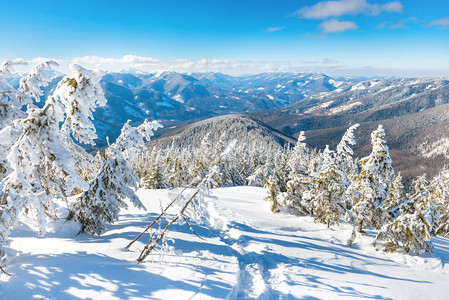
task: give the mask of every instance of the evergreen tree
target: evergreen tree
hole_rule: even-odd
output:
[[[280,191],[273,176],[271,176],[268,181],[268,183],[264,186],[266,187],[268,196],[263,199],[270,202],[271,202],[271,210],[273,213],[277,213],[281,210],[279,209],[280,205],[279,198]]]
[[[9,131],[15,137],[14,142],[8,150],[7,158],[9,170],[2,187],[0,219],[0,241],[1,245],[7,245],[10,232],[16,225],[19,215],[23,211],[33,215],[39,226],[41,234],[44,234],[47,218],[55,218],[51,214],[54,205],[53,198],[59,198],[67,201],[67,197],[74,193],[76,189],[87,189],[88,185],[76,172],[75,160],[70,150],[72,145],[67,143],[66,132],[62,129],[74,130],[68,118],[77,114],[72,105],[76,102],[84,104],[83,111],[89,111],[95,107],[97,99],[88,97],[95,97],[100,94],[83,93],[84,90],[95,90],[101,93],[101,87],[93,86],[100,83],[94,79],[97,75],[74,65],[71,66],[76,78],[85,78],[85,84],[80,86],[75,79],[70,86],[60,83],[54,92],[47,100],[43,108],[36,108],[32,103],[32,96],[37,101],[41,94],[40,87],[46,85],[49,78],[45,73],[54,63],[50,62],[43,62],[33,69],[29,75],[21,80],[20,89],[21,104],[27,104],[26,118],[15,120]],[[95,127],[87,129],[79,129],[74,137],[80,141],[84,141],[95,134]],[[6,264],[5,252],[0,249],[0,256],[2,256],[2,264]],[[69,95],[63,99],[62,95]],[[68,81],[66,77],[62,82]]]
[[[373,244],[377,249],[381,249],[387,252],[403,252],[418,255],[427,252],[432,252],[431,237],[430,231],[431,227],[421,211],[415,207],[413,203],[408,202],[401,205],[401,212],[400,216],[391,222],[383,226],[376,238]]]
[[[110,146],[107,151],[101,167],[96,178],[89,184],[89,188],[78,197],[72,208],[73,215],[69,217],[81,223],[81,232],[99,235],[104,232],[106,223],[112,223],[117,220],[120,209],[128,207],[124,200],[129,199],[134,206],[144,209],[143,205],[133,190],[138,188],[139,179],[119,151]]]
[[[354,163],[353,156],[354,152],[351,146],[356,145],[354,134],[355,130],[359,127],[359,124],[355,124],[348,128],[337,147],[336,154],[336,162],[347,175],[354,173],[357,168],[356,164]]]
[[[71,217],[82,224],[81,232],[100,235],[105,229],[105,223],[111,223],[118,219],[118,214],[121,208],[126,208],[127,206],[124,200],[129,198],[133,205],[139,208],[144,208],[134,190],[139,187],[140,180],[128,163],[127,159],[132,159],[136,154],[136,150],[139,146],[143,147],[145,139],[149,139],[153,135],[153,131],[161,126],[158,122],[145,120],[144,123],[136,127],[131,127],[128,121],[123,127],[120,135],[117,139],[115,143],[109,146],[105,154],[105,158],[96,178],[90,183],[88,189],[78,197],[73,207],[73,214]]]
[[[444,170],[436,177],[432,181],[432,188],[431,193],[433,202],[437,205],[440,217],[438,226],[435,233],[441,236],[449,237],[449,170]]]
[[[288,176],[289,180],[287,183],[287,194],[284,202],[286,206],[295,210],[301,214],[308,214],[312,213],[309,203],[304,199],[303,194],[310,189],[310,182],[308,174],[308,168],[310,160],[309,151],[308,147],[303,141],[306,139],[303,131],[301,131],[296,145],[290,155],[288,162],[289,174]]]
[[[391,182],[388,188],[387,192],[387,196],[383,204],[383,207],[387,213],[388,212],[390,216],[394,218],[398,216],[399,212],[399,207],[404,201],[404,187],[402,183],[402,177],[400,173],[397,174]]]
[[[371,135],[372,152],[369,156],[364,158],[359,161],[359,165],[361,169],[360,174],[354,176],[353,181],[347,191],[348,196],[352,199],[353,206],[351,212],[356,221],[354,225],[358,225],[358,231],[363,233],[363,227],[370,226],[376,228],[380,228],[387,215],[383,207],[383,203],[387,196],[387,188],[394,172],[391,164],[391,160],[385,138],[385,132],[381,124],[377,130],[373,131]]]
[[[316,177],[312,179],[313,188],[310,190],[309,195],[312,206],[316,215],[315,222],[326,224],[329,227],[338,224],[345,211],[344,201],[345,195],[345,180],[346,180],[344,171],[340,169],[335,160],[333,151],[332,153],[327,146],[323,153],[323,163],[321,168]]]

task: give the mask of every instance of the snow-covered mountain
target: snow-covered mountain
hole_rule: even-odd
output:
[[[266,150],[272,147],[282,147],[295,144],[296,140],[289,136],[247,115],[235,114],[231,115],[220,116],[203,120],[190,124],[172,129],[161,137],[151,142],[150,144],[157,145],[162,147],[172,145],[183,147],[199,147],[203,138],[206,134],[211,133],[211,138],[213,142],[218,141],[222,134],[226,135],[226,140],[236,139],[241,143],[246,142],[248,145],[255,142],[264,144]]]
[[[98,118],[100,139],[104,139],[107,134],[111,137],[116,136],[121,125],[128,119],[137,122],[149,117],[155,117],[161,120],[189,121],[204,118],[233,113],[254,112],[282,108],[315,93],[334,90],[341,86],[352,82],[348,80],[337,80],[321,74],[283,73],[267,73],[251,76],[235,77],[219,73],[200,73],[184,74],[168,71],[162,72],[137,74],[121,73],[109,73],[103,77],[104,87],[108,101],[107,107],[99,110],[94,117]]]
[[[402,115],[420,111],[444,104],[449,103],[449,77],[441,78],[402,79],[380,80],[370,80],[344,86],[330,92],[313,95],[284,109],[284,111],[292,113],[321,114],[329,115],[344,114],[352,114],[377,109],[375,110],[386,108],[392,113],[396,115]]]

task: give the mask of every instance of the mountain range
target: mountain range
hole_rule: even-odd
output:
[[[134,125],[140,123],[147,118],[153,117],[163,122],[166,128],[163,132],[170,128],[194,121],[221,115],[240,113],[251,113],[269,110],[281,109],[314,94],[332,91],[357,80],[346,78],[332,78],[323,74],[309,73],[266,73],[237,77],[219,73],[179,73],[171,71],[149,73],[140,72],[126,73],[107,73],[103,78],[102,83],[108,103],[106,107],[100,108],[94,113],[99,145],[104,145],[107,135],[112,142],[119,134],[122,126],[129,118]],[[45,97],[52,91],[61,78],[60,74],[55,73],[53,81],[44,89]],[[18,80],[14,79],[12,83],[18,86]]]
[[[107,135],[112,141],[119,135],[121,127],[129,119],[137,125],[150,116],[160,120],[165,127],[156,134],[163,137],[160,142],[175,138],[182,145],[182,138],[190,141],[192,128],[202,133],[204,128],[214,128],[215,132],[221,128],[231,128],[240,134],[245,131],[260,134],[261,138],[277,136],[272,141],[282,146],[293,141],[300,131],[306,131],[307,141],[313,147],[323,148],[327,145],[334,147],[349,126],[356,123],[362,124],[356,133],[358,143],[355,147],[355,154],[361,158],[370,152],[370,132],[380,124],[384,125],[396,170],[401,171],[406,178],[411,178],[424,172],[434,175],[449,162],[449,77],[409,79],[397,78],[363,80],[347,78],[332,78],[323,74],[309,73],[266,73],[244,76],[234,76],[218,73],[181,73],[166,71],[152,73],[134,72],[107,73],[103,78],[102,83],[108,103],[106,107],[98,109],[94,114],[98,137],[98,146],[104,146]],[[44,90],[44,97],[54,89],[62,74],[54,72],[52,82]],[[232,118],[217,118],[207,121],[203,120],[229,114],[240,114]],[[18,78],[11,78],[10,83],[18,86]],[[198,121],[203,122],[193,125],[187,125]],[[240,131],[235,128],[241,126]]]

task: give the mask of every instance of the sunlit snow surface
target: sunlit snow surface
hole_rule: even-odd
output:
[[[11,247],[24,253],[12,262],[8,270],[14,274],[9,281],[0,284],[0,299],[215,299],[246,299],[250,298],[269,299],[325,299],[348,298],[401,299],[446,299],[449,292],[449,240],[434,237],[435,253],[426,257],[418,257],[377,252],[370,246],[372,238],[366,237],[357,240],[352,247],[345,246],[352,229],[346,224],[330,229],[314,223],[312,218],[270,213],[269,203],[264,202],[265,189],[252,187],[234,187],[214,190],[213,194],[218,197],[211,199],[210,211],[212,227],[194,225],[195,229],[205,240],[199,239],[184,226],[175,226],[170,235],[175,241],[173,251],[164,257],[156,254],[143,264],[135,261],[147,237],[132,246],[129,252],[123,248],[154,218],[160,207],[159,200],[168,201],[167,190],[140,190],[139,195],[143,203],[149,208],[148,212],[132,209],[122,212],[120,221],[110,226],[105,234],[99,237],[76,235],[78,229],[76,224],[57,225],[45,238],[38,238],[25,224],[14,233]]]

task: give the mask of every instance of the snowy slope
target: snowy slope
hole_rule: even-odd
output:
[[[192,234],[184,227],[175,227],[170,236],[175,239],[174,251],[163,258],[156,254],[149,261],[139,264],[135,260],[145,241],[136,243],[129,252],[124,250],[125,245],[141,231],[158,212],[160,199],[167,201],[167,190],[139,190],[139,196],[150,210],[146,212],[131,209],[122,212],[120,221],[110,227],[102,237],[76,236],[77,229],[75,224],[60,225],[44,238],[39,238],[25,225],[15,232],[12,247],[25,253],[13,261],[9,269],[14,275],[8,282],[1,284],[0,299],[146,299],[246,299],[250,298],[271,299],[291,299],[302,298],[313,299],[358,298],[395,299],[445,299],[448,291],[447,283],[449,278],[449,243],[447,239],[434,238],[435,254],[426,258],[397,255],[386,255],[369,248],[370,237],[365,237],[352,247],[344,245],[352,230],[348,224],[332,229],[314,223],[312,218],[278,214],[272,214],[267,203],[262,200],[265,195],[265,189],[253,187],[234,187],[213,190],[215,197],[209,201],[210,227],[195,226],[196,231],[206,239],[200,239]]]

